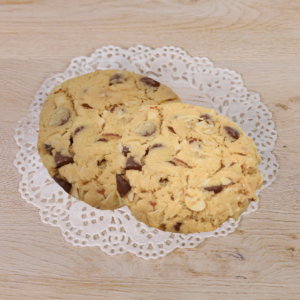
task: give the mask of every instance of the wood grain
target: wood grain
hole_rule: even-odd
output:
[[[0,0],[0,177],[0,299],[199,299],[300,299],[300,158],[299,154],[300,140],[300,2],[289,0],[244,0],[240,1],[194,0],[117,1],[105,0],[42,1],[36,0]],[[278,132],[278,139],[274,152],[280,164],[280,170],[275,183],[261,193],[260,209],[254,214],[244,217],[238,230],[227,237],[207,240],[194,249],[177,250],[163,258],[153,261],[145,261],[129,254],[112,257],[106,255],[97,248],[86,248],[74,247],[63,240],[59,229],[41,224],[37,209],[22,200],[17,190],[20,177],[12,163],[18,149],[13,138],[14,129],[18,120],[27,115],[30,104],[36,91],[44,80],[51,74],[63,71],[73,57],[90,54],[95,48],[110,44],[128,47],[139,44],[155,47],[170,45],[182,47],[192,56],[208,56],[217,66],[233,69],[242,75],[248,89],[259,92],[263,101],[272,112]]]

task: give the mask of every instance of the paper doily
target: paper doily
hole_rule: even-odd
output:
[[[277,136],[272,119],[272,115],[264,104],[260,100],[259,94],[247,90],[240,75],[234,71],[214,67],[213,63],[206,57],[192,57],[180,48],[170,47],[165,47],[154,49],[139,45],[128,49],[112,46],[104,47],[95,51],[90,57],[82,56],[74,59],[64,73],[53,75],[44,82],[36,94],[28,116],[18,123],[15,134],[15,139],[20,148],[14,163],[22,177],[19,188],[22,198],[38,207],[42,222],[61,228],[63,236],[75,246],[99,246],[101,250],[110,255],[129,252],[145,259],[154,259],[165,255],[176,248],[189,248],[194,247],[208,237],[226,236],[237,228],[241,218],[237,221],[230,219],[217,229],[211,232],[191,234],[181,234],[164,232],[147,226],[137,221],[131,214],[128,208],[124,207],[114,211],[106,211],[98,210],[72,197],[53,181],[41,161],[36,147],[38,134],[39,113],[42,105],[52,88],[70,78],[100,69],[124,69],[151,77],[167,85],[174,90],[184,102],[215,109],[219,114],[225,115],[242,127],[246,134],[254,140],[262,159],[260,170],[266,175],[262,189],[268,186],[275,180],[279,166],[272,152]],[[244,214],[248,214],[258,209],[258,202],[252,202]]]

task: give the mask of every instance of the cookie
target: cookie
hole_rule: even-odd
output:
[[[125,205],[116,193],[115,170],[115,148],[124,132],[124,125],[129,121],[142,105],[153,105],[176,102],[180,101],[177,95],[166,86],[150,78],[127,71],[107,70],[91,73],[71,79],[54,88],[46,100],[41,110],[38,143],[38,149],[43,163],[56,182],[67,192],[76,198],[82,200],[96,208],[103,209],[115,209]]]
[[[215,111],[210,109],[178,103],[174,103],[167,106],[145,106],[135,115],[117,146],[116,157],[116,179],[118,192],[135,217],[148,225],[164,231],[186,233],[205,232],[214,230],[230,218],[237,220],[251,202],[258,200],[255,194],[256,190],[261,188],[263,181],[263,175],[259,174],[258,167],[261,161],[253,141],[247,137],[241,128],[224,116],[217,115]]]

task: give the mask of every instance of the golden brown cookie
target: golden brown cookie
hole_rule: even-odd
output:
[[[252,140],[246,136],[242,129],[226,117],[217,115],[215,111],[210,109],[178,103],[174,103],[167,106],[145,106],[136,114],[118,144],[116,154],[117,188],[120,195],[135,217],[148,225],[162,230],[174,232],[189,233],[211,231],[217,228],[229,218],[237,219],[247,208],[250,202],[258,200],[255,194],[256,190],[261,188],[263,181],[263,175],[259,174],[258,167],[260,163],[260,157]]]
[[[40,117],[38,148],[42,160],[50,175],[71,195],[97,208],[104,209],[115,209],[124,205],[116,193],[115,172],[115,152],[116,146],[124,132],[125,125],[139,109],[143,105],[153,105],[176,102],[180,101],[176,94],[166,86],[150,78],[127,71],[107,70],[91,73],[71,79],[54,88],[43,105]]]

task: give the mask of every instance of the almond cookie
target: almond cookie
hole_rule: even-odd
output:
[[[258,166],[261,162],[260,157],[252,140],[246,136],[242,129],[226,117],[218,115],[214,110],[180,103],[175,103],[167,106],[145,106],[136,114],[118,144],[116,154],[116,179],[118,192],[135,217],[148,225],[165,231],[185,233],[205,232],[214,230],[231,217],[236,220],[246,209],[251,201],[257,201],[256,190],[261,188],[263,181],[263,175],[259,173]]]
[[[176,94],[166,86],[150,78],[126,71],[110,70],[92,72],[91,73],[71,79],[54,88],[43,105],[40,117],[38,148],[42,161],[52,177],[67,192],[73,196],[97,208],[104,209],[115,209],[125,205],[116,193],[115,170],[115,152],[116,146],[124,132],[124,125],[132,119],[133,114],[137,112],[142,105],[153,105],[180,101]]]

